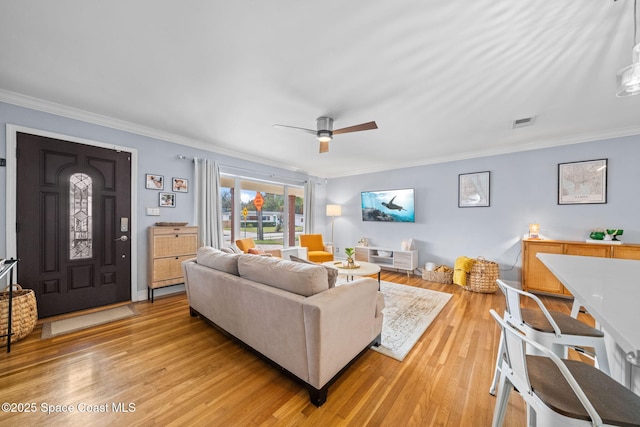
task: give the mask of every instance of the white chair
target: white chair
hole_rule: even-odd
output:
[[[540,299],[532,294],[508,285],[498,278],[497,284],[505,295],[506,301],[506,308],[503,319],[512,325],[529,338],[552,350],[557,356],[566,358],[568,347],[572,347],[586,355],[594,357],[598,368],[610,376],[610,371],[603,331],[593,328],[566,314],[555,311],[548,311]],[[495,395],[495,390],[500,374],[501,359],[504,353],[504,344],[501,340],[499,346],[493,380],[490,389],[490,394]],[[520,296],[525,296],[536,302],[538,309],[520,308]],[[591,346],[594,350],[593,355],[583,348]],[[535,353],[535,349],[530,350]]]
[[[505,356],[502,360],[500,383],[494,411],[492,426],[499,427],[503,424],[511,390],[516,389],[527,404],[527,426],[567,426],[640,425],[640,397],[597,369],[583,362],[573,360],[562,360],[551,350],[528,338],[498,315],[493,309],[489,311],[500,327],[502,339],[505,345]],[[525,350],[530,347],[535,349],[543,356],[527,355]]]

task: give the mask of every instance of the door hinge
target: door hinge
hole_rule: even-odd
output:
[[[18,148],[16,148],[16,159],[20,157],[20,149]]]
[[[20,231],[20,223],[18,222],[16,222],[16,233],[19,233]]]

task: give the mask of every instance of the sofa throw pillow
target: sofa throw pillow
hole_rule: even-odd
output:
[[[249,254],[260,255],[261,255],[265,254],[264,250],[263,250],[260,248],[249,248],[248,251]]]
[[[294,262],[273,257],[256,256],[248,254],[242,254],[238,260],[238,269],[240,276],[249,280],[267,285],[306,297],[322,292],[328,289],[328,282],[326,269],[319,265],[310,265]]]
[[[220,249],[222,252],[234,254],[242,254],[243,252],[234,244],[230,244],[226,246],[225,246]]]
[[[198,249],[196,257],[197,263],[226,273],[238,276],[238,259],[241,254],[231,254],[223,252],[212,247],[202,247]]]
[[[321,266],[326,269],[328,278],[328,284],[329,288],[334,288],[337,280],[338,274],[338,269],[326,266]],[[291,255],[290,258],[291,261],[303,263],[307,264],[318,265],[318,264],[312,262],[305,259],[301,258]]]

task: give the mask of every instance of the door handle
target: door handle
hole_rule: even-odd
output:
[[[124,235],[123,235],[120,237],[113,240],[116,241],[121,241],[125,242],[128,241],[128,236]]]

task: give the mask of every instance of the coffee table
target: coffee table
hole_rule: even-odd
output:
[[[360,267],[356,268],[348,268],[344,266],[341,261],[330,261],[322,263],[323,265],[332,267],[338,269],[340,275],[341,274],[347,276],[347,282],[350,276],[352,281],[355,276],[367,276],[377,274],[378,281],[380,289],[380,273],[381,269],[379,265],[372,263],[360,261],[355,263]]]

